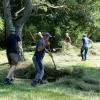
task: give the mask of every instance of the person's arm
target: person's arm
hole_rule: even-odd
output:
[[[94,43],[93,42],[90,38],[89,41],[90,43]]]
[[[41,38],[43,38],[42,32],[39,32],[35,34],[37,35]]]
[[[84,38],[82,38],[81,40],[81,44],[83,47],[84,42]]]
[[[17,34],[16,40],[17,38],[17,47],[18,51],[22,52],[23,50],[22,46],[22,42],[19,36]]]
[[[41,51],[46,48],[46,45],[44,39],[41,37],[42,38],[38,40],[38,44],[37,49],[38,52]],[[41,35],[39,32],[40,37]]]
[[[37,50],[38,52],[43,50],[43,48],[44,50],[46,46],[44,45],[40,45],[42,46],[39,46]]]
[[[46,53],[47,53],[52,57],[53,57],[52,53],[48,50],[46,49],[45,48]]]
[[[41,42],[37,50],[40,51],[41,51],[47,47],[48,44],[49,46],[49,42],[45,43],[42,43],[41,45]]]
[[[43,51],[41,50],[45,49],[47,53],[48,50],[45,48],[50,45],[50,42],[48,40],[46,43],[42,43],[41,45],[41,42],[37,50],[39,51]],[[50,49],[50,48],[49,47],[49,49]]]
[[[90,38],[89,41],[90,44],[91,42],[91,48],[93,48],[93,42]]]
[[[71,44],[71,38],[69,36],[69,41]]]
[[[22,42],[20,41],[18,41],[18,45],[17,46],[19,51],[23,51],[22,44]]]
[[[30,31],[30,34],[32,38],[33,41],[35,41],[35,34],[34,37]]]
[[[30,34],[32,38],[33,41],[36,41],[37,35],[39,38],[43,38],[42,33],[41,32],[35,33],[37,34],[32,35],[31,31]]]

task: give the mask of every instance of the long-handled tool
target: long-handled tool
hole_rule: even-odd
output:
[[[54,68],[56,71],[57,67],[53,58],[53,55],[51,58],[54,65]]]
[[[52,55],[50,45],[49,46],[49,51],[50,49],[49,53],[50,52],[52,56],[51,57],[52,61],[54,65],[54,68],[56,71],[57,67],[54,60],[53,55]]]
[[[57,67],[54,60],[53,56],[51,52],[50,43],[49,46],[49,51],[51,54],[52,55],[51,58],[54,65],[54,69],[57,70]]]
[[[32,38],[33,41],[35,41],[35,35],[34,37],[30,31],[30,34]]]

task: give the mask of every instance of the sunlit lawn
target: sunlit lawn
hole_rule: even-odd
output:
[[[0,100],[100,100],[100,83],[88,83],[83,80],[89,78],[98,81],[96,82],[100,82],[100,70],[99,65],[100,65],[99,61],[92,62],[88,60],[88,61],[85,62],[79,61],[73,66],[73,62],[64,62],[66,63],[60,64],[57,60],[55,55],[55,57],[56,63],[58,67],[62,67],[66,68],[65,66],[67,63],[67,69],[69,64],[69,69],[74,67],[81,68],[84,70],[84,73],[82,77],[73,76],[69,75],[66,75],[66,76],[59,79],[55,82],[48,82],[47,84],[41,85],[34,87],[31,86],[31,80],[29,79],[22,79],[16,78],[14,84],[10,86],[4,85],[3,82],[4,77],[8,68],[8,64],[1,64],[0,67]],[[28,59],[32,64],[31,58],[32,60],[32,54],[34,53],[25,53],[25,57],[26,55]],[[52,63],[51,59],[47,54],[45,60],[46,60],[47,58],[49,62]],[[5,58],[5,62],[7,61]],[[72,63],[72,67],[71,64],[68,63]],[[47,61],[43,61],[45,62]],[[64,66],[62,65],[64,64]]]

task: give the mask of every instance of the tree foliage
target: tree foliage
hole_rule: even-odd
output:
[[[51,39],[52,45],[52,47],[56,47],[61,46],[60,43],[60,42],[64,37],[65,33],[67,32],[70,34],[72,41],[73,44],[79,44],[79,42],[83,33],[87,33],[89,37],[96,41],[100,41],[99,39],[100,37],[99,33],[100,29],[100,13],[99,15],[100,9],[100,1],[98,0],[33,0],[33,10],[30,18],[25,27],[24,26],[23,35],[24,45],[27,46],[32,45],[32,42],[30,38],[29,32],[32,32],[32,34],[37,33],[35,32],[42,31],[42,32],[46,31],[50,32],[53,36],[52,41]],[[19,9],[24,7],[25,1],[26,0],[13,0],[12,3],[12,13],[17,12]],[[19,18],[22,14],[24,13],[19,13]]]

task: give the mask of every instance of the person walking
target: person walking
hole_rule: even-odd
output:
[[[82,41],[81,54],[82,61],[86,61],[87,60],[87,56],[89,44],[89,42],[92,43],[92,39],[91,41],[87,36],[87,34],[83,34]]]
[[[35,51],[34,55],[32,59],[35,66],[35,70],[36,74],[34,79],[32,81],[31,85],[34,86],[38,84],[42,84],[43,82],[44,71],[44,67],[42,63],[43,58],[45,54],[46,51],[52,58],[52,54],[45,48],[49,45],[49,38],[52,37],[48,32],[44,32],[43,34],[40,32],[37,33],[37,34],[39,38],[37,42]]]
[[[69,49],[70,51],[71,46],[71,39],[69,35],[69,33],[65,33],[64,38],[64,40],[62,40],[62,51],[64,54],[65,56],[68,52]]]
[[[13,80],[14,75],[14,71],[15,72],[19,57],[19,50],[21,49],[20,40],[21,42],[20,38],[16,33],[15,27],[13,27],[10,29],[10,33],[7,37],[7,39],[6,43],[7,47],[6,52],[8,60],[10,66],[10,70],[9,70],[4,82],[6,84],[10,85],[14,79]]]

